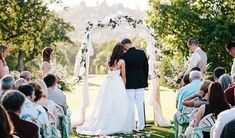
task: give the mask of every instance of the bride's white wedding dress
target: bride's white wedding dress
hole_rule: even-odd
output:
[[[106,80],[105,80],[97,97],[97,100],[93,110],[89,116],[86,119],[83,125],[78,127],[76,131],[81,134],[94,135],[107,135],[115,133],[130,133],[132,130],[134,123],[132,120],[130,112],[130,106],[128,97],[124,83],[120,75],[120,70],[116,70],[114,71],[108,71],[108,76]]]

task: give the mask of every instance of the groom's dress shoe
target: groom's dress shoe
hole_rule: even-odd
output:
[[[152,127],[149,125],[145,125],[145,129],[146,128]]]
[[[138,129],[134,129],[133,132],[135,133],[139,133],[139,130]]]
[[[145,130],[144,129],[140,130],[137,129],[133,130],[134,135],[135,134],[141,133]]]

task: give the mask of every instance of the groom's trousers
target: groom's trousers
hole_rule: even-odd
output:
[[[133,129],[135,129],[135,105],[136,103],[138,114],[138,128],[136,129],[140,130],[144,129],[145,125],[144,112],[144,88],[139,88],[141,89],[127,89],[127,91],[129,98],[131,106],[131,112],[134,125],[133,123]]]

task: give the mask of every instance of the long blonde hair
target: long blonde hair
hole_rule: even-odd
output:
[[[2,60],[4,67],[6,64],[5,59],[3,57],[3,51],[4,53],[7,49],[7,47],[3,45],[0,45],[0,60]]]
[[[208,89],[210,85],[210,84],[213,82],[209,80],[205,80],[201,82],[200,87],[200,91],[204,91],[202,92],[207,93],[208,91]]]

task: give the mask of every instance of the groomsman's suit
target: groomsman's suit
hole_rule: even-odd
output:
[[[132,113],[133,122],[135,122],[135,104],[136,102],[138,113],[138,129],[140,130],[144,129],[145,125],[144,118],[144,104],[143,106],[144,100],[144,88],[148,86],[147,79],[148,81],[148,61],[146,56],[143,50],[139,50],[134,47],[132,47],[128,49],[128,51],[124,54],[123,59],[125,60],[126,70],[126,80],[127,78],[126,86],[127,92],[130,100]],[[133,130],[135,126],[135,124],[134,123],[133,126]]]

